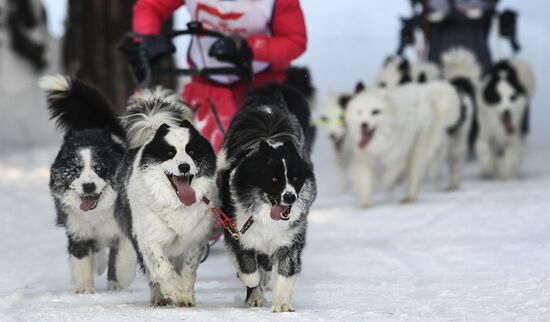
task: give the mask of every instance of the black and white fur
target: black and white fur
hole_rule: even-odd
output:
[[[461,48],[455,48],[444,53],[441,60],[444,79],[448,81],[455,89],[459,97],[460,103],[460,111],[459,116],[455,123],[447,129],[448,143],[446,147],[446,151],[441,155],[446,159],[449,166],[450,181],[449,182],[448,190],[454,190],[458,189],[461,183],[462,179],[463,166],[469,151],[469,144],[472,139],[472,129],[476,124],[477,100],[477,92],[479,85],[481,73],[481,67],[477,61],[475,55],[467,49]]]
[[[40,84],[47,94],[48,106],[51,116],[65,133],[63,144],[51,168],[50,187],[57,212],[57,225],[65,227],[68,240],[69,260],[72,278],[75,284],[77,293],[94,293],[94,270],[100,275],[106,268],[105,250],[109,248],[108,271],[108,289],[127,288],[134,278],[136,267],[136,255],[130,242],[120,231],[114,217],[115,203],[117,191],[114,185],[114,176],[119,162],[126,148],[126,144],[122,129],[106,98],[94,88],[76,80],[61,76],[48,76],[41,79]]]
[[[425,83],[440,79],[440,71],[438,66],[435,63],[419,61],[412,63],[404,56],[388,56],[384,62],[382,69],[378,74],[375,81],[376,87],[387,88],[393,88],[410,82],[417,83]]]
[[[305,244],[307,216],[316,195],[316,185],[309,153],[311,139],[307,135],[310,113],[306,100],[300,93],[289,87],[282,85],[270,84],[256,90],[247,96],[243,107],[234,118],[226,135],[222,153],[225,159],[220,162],[222,177],[221,197],[224,211],[234,219],[239,230],[251,216],[255,222],[238,240],[234,240],[226,231],[225,239],[227,248],[237,267],[238,276],[247,288],[246,303],[252,307],[263,306],[266,302],[262,292],[272,279],[273,300],[272,312],[285,312],[294,310],[291,299],[297,275],[301,272],[301,254]]]
[[[535,84],[534,74],[527,62],[517,58],[510,58],[495,63],[483,77],[479,95],[479,111],[478,116],[480,128],[479,135],[476,146],[476,152],[480,162],[483,177],[488,178],[513,179],[518,177],[526,146],[526,140],[529,130],[529,106],[534,94]]]
[[[180,306],[195,306],[194,284],[201,254],[206,245],[215,217],[210,213],[209,206],[201,201],[202,196],[209,198],[214,206],[217,199],[217,191],[215,183],[216,157],[213,149],[209,142],[199,134],[192,124],[192,112],[176,96],[166,91],[158,90],[154,92],[145,92],[139,96],[132,98],[127,112],[123,119],[130,144],[130,148],[123,159],[116,176],[117,186],[120,192],[116,202],[118,222],[121,228],[132,241],[138,253],[138,257],[150,287],[150,301],[153,306],[172,304]]]

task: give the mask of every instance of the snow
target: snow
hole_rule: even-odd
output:
[[[439,185],[429,184],[423,187],[418,204],[398,205],[402,191],[378,195],[374,208],[356,209],[352,192],[338,190],[331,150],[322,128],[314,157],[319,187],[318,199],[310,216],[307,245],[303,260],[304,271],[298,280],[293,302],[297,313],[271,314],[269,307],[250,309],[244,306],[245,291],[225,253],[221,242],[215,245],[208,260],[199,267],[196,295],[198,304],[196,308],[153,308],[148,305],[148,288],[141,274],[127,291],[106,292],[106,275],[96,279],[98,293],[93,295],[74,295],[69,275],[64,230],[55,226],[53,203],[48,192],[49,166],[56,154],[60,136],[52,136],[53,124],[47,121],[44,110],[32,121],[38,108],[35,101],[24,106],[3,105],[1,127],[11,126],[23,119],[35,138],[26,139],[27,149],[6,149],[14,137],[24,137],[15,130],[5,131],[0,138],[0,247],[0,321],[116,321],[184,320],[218,321],[225,320],[254,321],[262,320],[341,321],[519,321],[550,320],[550,167],[549,128],[546,123],[550,116],[546,103],[550,101],[550,92],[543,90],[549,86],[550,62],[545,56],[550,50],[549,23],[545,10],[546,0],[502,0],[502,6],[521,8],[520,40],[525,48],[523,55],[534,65],[539,83],[533,110],[533,134],[522,180],[512,182],[489,182],[478,179],[478,166],[469,164],[463,189],[456,192],[443,192]],[[308,52],[298,61],[312,68],[314,80],[321,91],[350,89],[358,78],[371,81],[384,56],[396,49],[397,15],[408,13],[407,1],[370,1],[342,0],[336,5],[321,5],[319,0],[302,0],[310,36]],[[50,19],[56,36],[62,31],[63,1],[47,0],[57,18]],[[44,135],[51,145],[43,146]]]
[[[93,295],[75,295],[69,278],[64,230],[54,226],[54,208],[48,193],[48,168],[56,153],[56,146],[3,155],[0,159],[0,235],[4,237],[0,247],[0,321],[27,320],[60,321],[64,320],[97,321],[113,320],[130,321],[197,319],[204,321],[231,320],[249,321],[287,319],[306,321],[331,320],[354,321],[376,320],[387,321],[403,320],[412,321],[472,320],[495,321],[544,320],[550,318],[550,221],[548,192],[550,188],[550,151],[537,148],[530,149],[524,178],[516,182],[488,182],[479,180],[477,165],[470,164],[464,188],[457,192],[442,192],[435,183],[425,186],[416,205],[397,204],[401,191],[378,195],[376,207],[357,210],[352,193],[339,191],[332,173],[334,168],[327,141],[321,132],[315,155],[316,173],[319,183],[319,196],[310,218],[308,241],[303,260],[304,269],[298,281],[294,299],[296,313],[272,314],[268,308],[251,309],[244,307],[245,290],[223,250],[221,242],[215,245],[209,259],[199,268],[196,292],[197,308],[153,308],[148,305],[148,288],[141,274],[127,291],[107,292],[105,275],[96,280],[98,293]]]

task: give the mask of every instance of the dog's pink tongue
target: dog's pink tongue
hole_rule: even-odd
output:
[[[275,205],[273,206],[272,207],[270,213],[271,218],[276,221],[281,220],[282,216],[282,214],[286,212],[288,209],[288,207],[287,206],[279,205]]]
[[[80,209],[83,211],[88,211],[92,209],[96,205],[97,199],[98,198],[88,197],[82,197],[81,200]]]
[[[362,135],[361,139],[359,143],[359,147],[362,149],[363,149],[367,146],[371,139],[371,133],[367,131],[368,132],[363,132]]]
[[[513,135],[515,133],[515,129],[511,121],[510,120],[506,120],[504,121],[503,121],[505,129],[508,134]]]
[[[186,206],[190,206],[194,204],[196,201],[196,194],[194,190],[190,185],[189,182],[189,178],[185,176],[176,176],[175,179],[175,184],[178,190],[178,197],[182,203]]]

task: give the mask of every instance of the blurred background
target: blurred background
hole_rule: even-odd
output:
[[[119,40],[130,28],[132,0],[108,1],[42,0],[46,20],[42,21],[38,0],[22,1],[0,0],[1,7],[36,3],[35,7],[26,9],[35,10],[37,24],[32,29],[30,51],[36,54],[26,57],[14,51],[10,43],[10,29],[14,26],[8,23],[7,10],[1,10],[0,15],[3,22],[0,32],[0,153],[59,142],[52,123],[48,122],[41,94],[36,85],[37,78],[42,74],[61,73],[74,74],[75,70],[80,70],[82,75],[105,91],[119,109],[134,86],[129,75],[124,58],[116,49]],[[295,62],[310,68],[314,83],[318,90],[318,102],[322,104],[323,93],[328,90],[339,92],[350,90],[359,79],[370,85],[386,56],[395,52],[399,41],[400,17],[411,15],[411,6],[408,0],[378,1],[341,0],[337,4],[313,0],[301,0],[309,34],[308,51]],[[545,103],[550,101],[550,61],[546,56],[550,51],[550,21],[547,17],[547,0],[501,0],[498,9],[512,8],[519,12],[519,40],[523,48],[519,55],[531,63],[537,75],[537,89],[532,110],[532,135],[530,141],[531,147],[542,148],[549,147],[550,128],[546,124],[550,118],[550,110]],[[176,64],[186,64],[185,55],[188,39],[177,39]],[[189,19],[186,9],[182,8],[176,14],[172,22],[174,28],[184,28]],[[164,83],[180,91],[182,79],[177,81],[168,79]],[[511,54],[508,44],[502,44],[502,56]],[[21,16],[19,22],[25,24],[33,23]],[[44,50],[44,61],[39,60],[40,50]],[[23,51],[29,51],[23,44]],[[491,47],[495,43],[491,37]]]

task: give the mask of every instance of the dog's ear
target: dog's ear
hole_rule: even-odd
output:
[[[163,123],[157,130],[154,136],[152,141],[154,141],[158,140],[162,138],[168,133],[169,129],[169,125],[165,123]]]
[[[262,140],[260,143],[259,147],[259,151],[260,155],[265,155],[265,154],[270,152],[274,150],[273,149],[267,142],[268,141]]]
[[[357,83],[355,87],[354,93],[357,94],[365,90],[366,90],[366,88],[365,84],[361,81],[357,82]]]
[[[274,103],[274,104],[287,108],[287,105],[283,95],[281,91],[279,90],[277,90],[272,93],[271,94],[269,97]]]
[[[348,104],[352,97],[351,95],[346,95],[344,94],[338,97],[338,104],[342,110],[345,110],[347,108],[347,104]]]
[[[63,139],[64,141],[68,141],[73,135],[74,134],[74,130],[73,129],[69,129],[65,134]]]
[[[387,56],[384,61],[383,66],[385,67],[393,60],[393,56]]]
[[[186,119],[184,120],[180,123],[180,127],[188,128],[189,129],[193,128],[193,126],[190,121],[189,121]]]
[[[292,141],[288,140],[283,143],[283,148],[289,151],[293,151],[292,150],[296,151],[295,145],[294,145]]]

